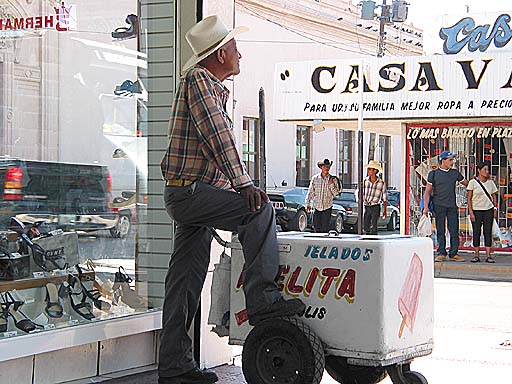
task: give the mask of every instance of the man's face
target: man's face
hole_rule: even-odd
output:
[[[325,174],[329,173],[331,166],[327,165],[322,165],[321,168],[323,174]]]
[[[240,64],[239,66],[241,55],[238,51],[235,39],[232,39],[227,43],[220,48],[224,51],[224,61],[223,66],[229,73],[228,77],[232,75],[238,75],[240,72]]]
[[[445,168],[453,168],[455,162],[455,158],[447,158],[442,160],[442,164],[443,164]]]
[[[378,171],[376,169],[372,168],[367,168],[367,174],[368,176],[372,176],[376,175]]]

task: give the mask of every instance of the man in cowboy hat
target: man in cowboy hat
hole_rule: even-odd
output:
[[[315,232],[320,232],[324,233],[329,231],[329,226],[333,203],[333,198],[341,193],[341,186],[339,182],[339,179],[329,173],[332,163],[328,158],[318,162],[317,166],[321,169],[321,173],[315,175],[311,180],[306,198],[306,210],[309,214],[311,207],[310,202],[313,201],[312,205],[314,209],[313,220],[313,224]]]
[[[266,194],[254,185],[241,160],[235,144],[231,121],[226,108],[229,92],[223,81],[240,72],[239,61],[241,57],[234,37],[248,29],[242,26],[229,31],[218,16],[210,16],[194,25],[185,36],[194,53],[183,68],[183,73],[175,94],[169,128],[169,145],[161,164],[162,175],[166,182],[164,197],[167,211],[176,224],[174,246],[165,283],[165,296],[163,308],[163,325],[159,358],[159,383],[212,383],[218,380],[216,373],[198,370],[192,354],[192,343],[188,331],[198,308],[199,299],[209,264],[211,237],[209,227],[238,232],[245,259],[244,288],[249,323],[252,325],[269,318],[302,314],[306,306],[298,299],[284,300],[274,280],[278,272],[279,263],[274,212]]]
[[[387,204],[386,183],[378,176],[378,172],[382,173],[382,168],[379,162],[372,159],[369,163],[364,166],[367,170],[367,177],[363,181],[363,199],[364,211],[363,226],[365,234],[376,235],[378,232],[377,226],[380,213],[380,205],[383,204],[383,218],[385,218],[387,214]]]

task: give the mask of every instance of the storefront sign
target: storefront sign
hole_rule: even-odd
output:
[[[439,34],[442,40],[444,40],[443,49],[444,53],[449,54],[455,54],[460,52],[466,47],[469,52],[473,52],[477,51],[483,52],[487,50],[492,43],[497,48],[505,47],[509,43],[512,38],[512,28],[510,24],[511,18],[510,14],[500,14],[496,19],[491,27],[491,24],[476,25],[475,20],[471,17],[466,17],[461,19],[456,23],[450,27],[441,28]]]
[[[417,57],[372,58],[361,61],[355,60],[343,60],[285,63],[276,64],[274,110],[279,120],[299,120],[328,119],[343,120],[358,119],[359,108],[363,109],[363,118],[386,119],[485,116],[512,116],[512,52],[495,52],[491,54],[476,53],[469,55],[440,55]],[[361,103],[359,93],[360,70],[361,64],[364,68],[363,83],[364,93]]]
[[[43,15],[23,17],[16,17],[0,18],[0,31],[9,31],[32,30],[51,29],[55,28],[59,32],[72,30],[76,30],[76,7],[73,5],[66,6],[65,2],[61,2],[59,6],[54,6],[55,15]]]

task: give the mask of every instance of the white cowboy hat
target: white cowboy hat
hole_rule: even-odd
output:
[[[229,31],[218,15],[212,15],[200,21],[196,24],[186,33],[185,37],[193,52],[193,56],[186,62],[182,69],[184,71],[190,68],[205,58],[217,49],[232,39],[237,35],[250,30],[246,27],[241,26]]]
[[[364,168],[372,168],[377,170],[381,173],[383,172],[382,168],[379,162],[375,160],[370,160],[368,164],[364,165]]]

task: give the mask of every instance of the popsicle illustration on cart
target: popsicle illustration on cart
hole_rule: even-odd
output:
[[[419,256],[414,252],[405,281],[402,287],[400,295],[398,299],[398,309],[402,317],[402,321],[399,330],[398,338],[401,338],[406,324],[412,333],[413,331],[418,305],[419,295],[422,282],[423,272],[423,264]]]

